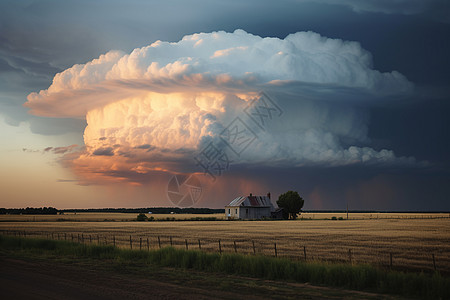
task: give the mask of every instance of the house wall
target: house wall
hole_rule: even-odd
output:
[[[269,217],[270,219],[271,213],[271,208],[269,207],[242,207],[240,210],[241,213],[240,216],[243,219],[260,219],[264,217]]]
[[[271,213],[271,208],[269,207],[247,207],[243,206],[235,207],[231,207],[227,206],[226,208],[225,206],[225,213],[227,218],[240,219],[260,219],[264,217],[269,217],[270,219]]]
[[[225,212],[226,218],[239,219],[239,207],[232,207],[226,206],[225,208]]]

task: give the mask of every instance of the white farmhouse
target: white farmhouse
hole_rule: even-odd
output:
[[[270,199],[270,193],[268,193],[267,196],[254,196],[251,194],[248,196],[241,196],[236,198],[229,204],[225,207],[225,214],[228,219],[252,219],[271,218],[271,212],[274,211],[274,207]]]

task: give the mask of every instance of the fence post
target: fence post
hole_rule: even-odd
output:
[[[104,238],[105,242],[105,245],[109,244],[107,242],[107,238],[105,234]]]
[[[234,241],[234,248],[236,254],[237,252],[237,250],[236,241]]]
[[[113,246],[115,247],[116,246],[115,239],[115,235],[113,235]]]
[[[201,242],[199,238],[198,241],[199,250],[201,250]]]
[[[82,232],[81,239],[82,243],[84,243],[84,234]]]
[[[394,254],[390,253],[390,268],[392,268],[393,264],[393,255]]]
[[[97,236],[97,244],[100,244],[100,241],[98,233]]]
[[[89,235],[90,244],[92,244],[92,235]]]
[[[256,252],[255,245],[254,241],[252,241],[253,251],[254,255],[256,255]]]
[[[185,241],[186,250],[188,250],[188,242],[186,238]]]
[[[129,237],[130,249],[132,249],[132,236],[130,235]]]
[[[306,246],[303,247],[304,257],[305,262],[307,260],[306,253]]]
[[[142,250],[142,237],[140,237],[139,244],[139,250]]]
[[[65,232],[64,235],[64,240],[67,240],[67,236]]]
[[[221,244],[220,238],[218,242],[219,248],[219,253],[221,254],[222,253]]]
[[[276,241],[274,244],[275,257],[277,257],[277,250]]]
[[[170,245],[173,246],[172,237],[171,235],[170,238]]]
[[[148,236],[146,240],[147,244],[147,249],[149,252],[149,241]]]
[[[160,236],[158,236],[158,241],[159,249],[161,249],[161,245]]]
[[[352,264],[352,255],[351,250],[350,248],[348,252],[349,258],[349,263]]]
[[[71,240],[73,243],[74,238],[72,232],[71,235]]]
[[[436,255],[432,254],[433,263],[434,271],[438,270],[437,269],[436,267],[435,256]]]

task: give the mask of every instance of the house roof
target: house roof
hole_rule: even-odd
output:
[[[236,198],[227,205],[228,206],[241,206],[260,207],[273,207],[269,197],[265,196],[241,196]]]

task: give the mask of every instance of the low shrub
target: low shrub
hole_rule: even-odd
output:
[[[137,217],[136,220],[139,221],[147,221],[148,219],[148,218],[144,213],[140,213]]]

